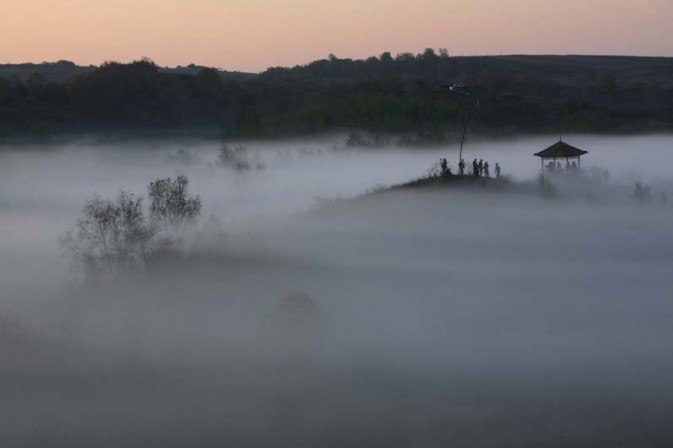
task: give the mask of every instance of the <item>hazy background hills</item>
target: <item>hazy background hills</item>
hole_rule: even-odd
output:
[[[222,137],[278,137],[342,130],[408,134],[410,142],[420,144],[440,143],[456,138],[468,114],[472,111],[474,132],[490,136],[536,133],[581,132],[634,132],[665,131],[673,128],[673,58],[594,56],[502,56],[452,57],[444,50],[427,49],[419,54],[404,53],[393,56],[389,52],[362,60],[342,59],[333,56],[292,68],[274,67],[260,73],[231,72],[194,65],[163,68],[146,59],[127,64],[107,63],[100,66],[79,66],[66,60],[53,63],[0,65],[0,136],[27,136],[45,141],[60,133],[104,129],[165,129],[203,127]]]

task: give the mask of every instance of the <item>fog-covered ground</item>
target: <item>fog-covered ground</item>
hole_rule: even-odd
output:
[[[0,311],[21,322],[20,336],[0,345],[0,440],[3,446],[462,446],[472,447],[669,446],[673,443],[673,313],[671,273],[673,266],[673,205],[663,205],[656,195],[668,189],[673,137],[608,138],[573,136],[564,139],[591,152],[582,163],[610,169],[610,184],[596,193],[548,201],[533,194],[429,189],[387,192],[325,206],[314,198],[354,197],[380,184],[393,184],[419,177],[440,157],[456,160],[456,147],[439,150],[384,149],[334,152],[332,141],[248,144],[248,155],[264,168],[242,172],[215,165],[217,144],[196,141],[83,144],[40,149],[11,148],[0,154]],[[211,214],[222,220],[225,236],[187,249],[183,256],[105,284],[87,285],[74,282],[59,251],[58,237],[78,218],[82,203],[94,192],[113,196],[120,187],[142,194],[150,180],[179,171],[189,175],[191,191],[203,196],[203,221]],[[501,162],[504,172],[520,180],[534,179],[540,162],[530,155],[554,142],[541,138],[465,146],[465,160],[476,157]],[[308,310],[286,310],[280,298],[299,290],[316,300]],[[650,204],[635,204],[630,195],[636,177],[650,184],[655,196]],[[170,156],[181,148],[194,156],[190,161]]]

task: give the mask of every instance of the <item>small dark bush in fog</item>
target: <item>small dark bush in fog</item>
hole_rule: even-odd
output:
[[[382,148],[388,144],[388,140],[381,136],[373,135],[375,136],[365,136],[355,133],[351,133],[346,141],[345,146],[349,148]]]
[[[148,190],[150,201],[150,212],[153,223],[175,227],[180,227],[195,220],[199,216],[201,209],[201,200],[199,196],[189,197],[188,190],[189,181],[187,177],[183,175],[179,175],[174,179],[169,177],[158,179],[150,183]]]
[[[219,165],[235,169],[241,171],[249,170],[254,168],[259,169],[264,169],[264,163],[257,157],[254,158],[250,156],[246,147],[241,145],[235,147],[231,147],[228,145],[224,145],[218,149],[218,163]]]
[[[552,182],[551,182],[550,178],[542,173],[540,173],[537,178],[538,182],[538,189],[543,198],[549,199],[553,199],[558,196],[558,192],[556,188]]]
[[[97,195],[87,201],[83,209],[83,216],[77,220],[74,230],[68,232],[61,238],[61,246],[72,259],[83,266],[88,274],[107,272],[120,273],[127,268],[144,263],[157,248],[154,244],[156,230],[147,224],[142,210],[142,199],[121,190],[115,200],[104,198]]]
[[[637,180],[634,187],[633,196],[634,200],[638,202],[649,202],[651,199],[651,191],[649,185],[648,185],[640,180]]]

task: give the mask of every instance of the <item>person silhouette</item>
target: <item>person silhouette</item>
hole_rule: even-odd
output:
[[[496,162],[495,167],[495,174],[496,178],[500,178],[501,170],[501,168],[498,162],[497,164]]]
[[[473,166],[473,173],[474,177],[479,177],[480,173],[479,168],[479,164],[476,158],[475,158],[472,164]]]
[[[464,159],[461,159],[459,163],[459,173],[461,176],[464,175],[465,163]]]
[[[490,178],[489,165],[490,164],[486,161],[483,166],[483,172],[485,177]]]

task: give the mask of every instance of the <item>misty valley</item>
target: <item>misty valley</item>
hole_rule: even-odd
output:
[[[404,446],[433,447],[668,447],[673,445],[673,281],[673,137],[669,135],[616,136],[568,135],[562,139],[587,151],[579,173],[539,175],[541,161],[532,155],[559,140],[544,136],[466,142],[462,155],[469,165],[478,158],[503,168],[500,179],[458,176],[459,144],[425,147],[346,144],[354,138],[333,133],[321,137],[227,143],[194,137],[90,136],[43,145],[7,144],[0,151],[0,445],[10,447],[243,447]],[[445,157],[451,174],[437,170]]]

